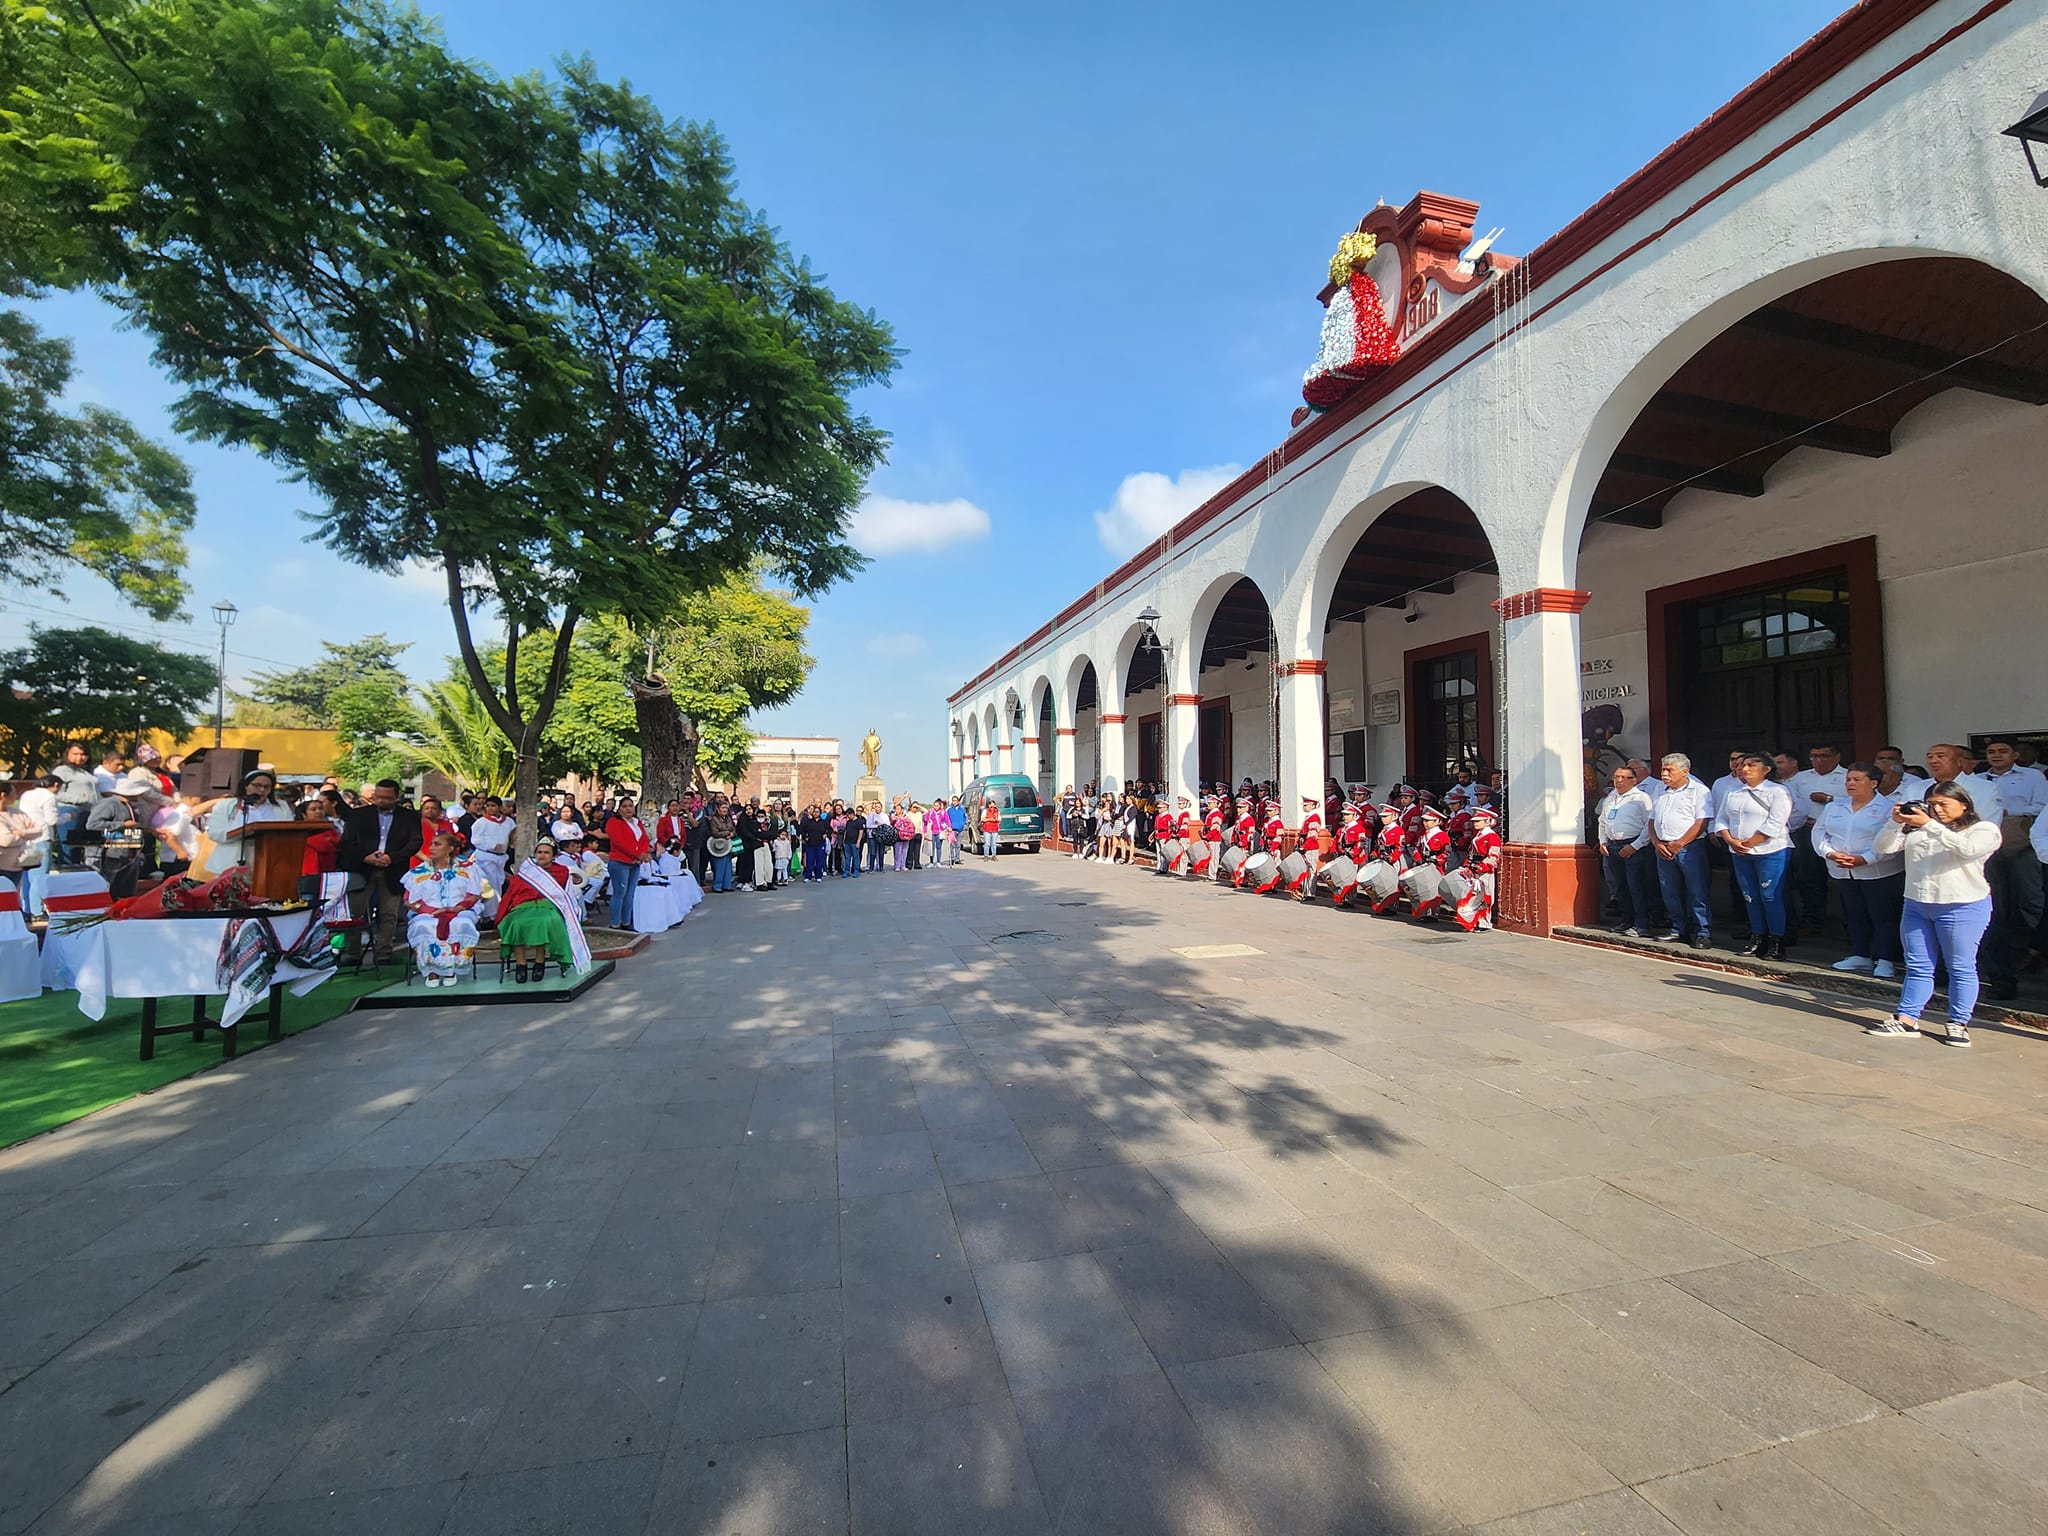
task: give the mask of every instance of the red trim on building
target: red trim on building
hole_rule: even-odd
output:
[[[1281,663],[1277,669],[1278,675],[1282,677],[1301,675],[1324,675],[1327,671],[1327,661],[1313,659],[1299,659]]]
[[[1073,737],[1077,735],[1077,728],[1056,728],[1056,735],[1063,737]]]
[[[1126,723],[1128,716],[1123,714],[1104,714],[1099,717],[1099,725],[1120,725]]]
[[[1718,159],[1735,149],[1933,7],[1937,0],[1861,0],[1526,257],[1532,293]],[[1179,523],[1162,539],[1060,612],[1053,625],[1062,628],[1110,593],[1116,581],[1142,570],[1141,562],[1179,548],[1260,485],[1271,483],[1283,469],[1300,466],[1310,450],[1328,444],[1324,459],[1344,446],[1329,440],[1491,322],[1491,306],[1467,303],[1428,329],[1415,345],[1374,381],[1294,434]],[[1718,185],[1676,215],[1532,311],[1529,323],[1649,246],[1886,86],[2005,8],[2011,0],[1988,0],[1983,6]],[[1438,387],[1491,348],[1491,343],[1344,436],[1348,443]],[[995,673],[993,665],[948,698],[955,704]],[[1248,513],[1262,496],[1238,510]]]
[[[1504,930],[1547,937],[1556,927],[1589,925],[1598,921],[1601,886],[1597,850],[1581,844],[1536,844],[1511,842],[1504,844],[1502,866],[1497,882],[1496,925]]]
[[[1591,599],[1591,592],[1581,590],[1541,587],[1496,599],[1492,605],[1504,620],[1513,620],[1544,613],[1581,613]]]
[[[1020,738],[1019,745],[1040,745],[1040,738],[1032,736]]]
[[[1205,701],[1200,693],[1177,693],[1168,696],[1167,701],[1170,705],[1188,707],[1199,707]]]

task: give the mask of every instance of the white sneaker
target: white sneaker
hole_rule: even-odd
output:
[[[1891,961],[1877,961],[1872,973],[1874,977],[1881,979],[1890,979],[1896,976],[1896,968]]]
[[[1834,971],[1867,974],[1872,973],[1875,969],[1875,962],[1865,956],[1853,955],[1834,963],[1831,967]]]
[[[1950,1021],[1946,1026],[1946,1032],[1943,1038],[1944,1043],[1952,1047],[1969,1048],[1971,1044],[1968,1026]]]
[[[1890,1017],[1883,1020],[1864,1025],[1866,1035],[1882,1038],[1917,1038],[1919,1031],[1916,1022],[1896,1017]]]

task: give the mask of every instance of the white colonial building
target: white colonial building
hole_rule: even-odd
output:
[[[1727,749],[1838,743],[1857,756],[2004,731],[2048,736],[2048,414],[2048,195],[2009,130],[2048,88],[2048,7],[2034,0],[1865,0],[1525,259],[1474,250],[1478,205],[1427,193],[1358,225],[1398,355],[1295,429],[1254,468],[997,659],[950,699],[955,786],[983,771],[1023,771],[1043,784],[1277,779],[1288,813],[1324,781],[1440,780],[1463,758],[1508,771],[1511,842],[1501,915],[1536,932],[1590,916],[1598,885],[1583,840],[1588,755],[1609,734],[1629,756],[1688,750],[1711,779]],[[1335,264],[1323,301],[1356,299]]]

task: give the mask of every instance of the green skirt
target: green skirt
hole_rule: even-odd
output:
[[[565,965],[573,962],[565,920],[552,904],[544,900],[531,900],[521,903],[499,921],[498,930],[501,945],[516,947],[544,947],[552,958]]]

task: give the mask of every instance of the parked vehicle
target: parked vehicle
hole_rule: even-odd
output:
[[[1046,810],[1032,781],[1023,774],[992,774],[974,780],[963,794],[963,804],[968,810],[969,831],[978,843],[981,809],[986,799],[992,796],[996,799],[999,813],[999,848],[1022,846],[1037,853],[1045,832]]]

